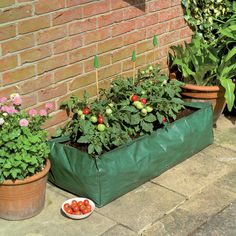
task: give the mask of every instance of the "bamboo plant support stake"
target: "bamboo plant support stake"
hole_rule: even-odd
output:
[[[154,50],[153,48],[154,55],[154,59],[153,63],[155,64],[155,47],[156,47],[158,43],[157,44],[157,39],[156,35],[154,35],[153,40]]]
[[[133,85],[135,80],[135,75],[136,61],[136,53],[137,52],[133,51],[131,61],[132,59],[133,65]]]
[[[99,64],[97,55],[95,55],[94,58],[94,67],[96,70],[96,85],[97,93],[97,97],[99,97],[99,92],[98,77],[98,72]]]

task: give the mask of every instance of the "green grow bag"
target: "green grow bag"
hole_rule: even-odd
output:
[[[68,139],[64,137],[51,140],[50,145],[51,152],[50,156],[51,164],[51,169],[49,175],[49,180],[54,184],[74,194],[92,199],[98,207],[101,207],[162,173],[177,164],[190,157],[204,148],[213,143],[213,117],[211,105],[207,103],[191,103],[187,105],[197,109],[195,112],[172,123],[166,128],[158,129],[150,135],[146,135],[102,155],[98,158],[92,158],[87,154],[73,147],[63,144]]]

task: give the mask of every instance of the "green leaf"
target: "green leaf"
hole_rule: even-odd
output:
[[[98,56],[96,54],[94,57],[94,68],[99,68]]]
[[[135,62],[136,60],[136,52],[134,51],[133,50],[132,55],[131,61]]]
[[[143,121],[141,121],[141,126],[143,130],[147,132],[151,132],[153,129],[153,124],[152,123],[148,123]]]
[[[235,98],[234,92],[235,88],[235,84],[233,83],[231,79],[223,78],[221,78],[220,81],[221,81],[221,85],[225,88],[225,94],[224,96],[226,100],[228,110],[231,111],[233,107]]]
[[[144,119],[144,121],[152,123],[153,122],[157,120],[155,119],[157,119],[155,115],[151,114],[148,114]]]
[[[88,149],[88,154],[92,154],[93,153],[95,149],[94,150],[94,145],[93,144],[89,144]]]
[[[89,141],[87,137],[88,136],[82,136],[76,141],[79,143],[89,143]]]
[[[141,119],[141,118],[139,114],[133,114],[135,115],[131,115],[130,122],[131,125],[136,125],[140,123]]]

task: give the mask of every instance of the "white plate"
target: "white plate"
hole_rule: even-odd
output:
[[[75,219],[83,219],[89,216],[90,215],[91,215],[95,208],[95,205],[93,201],[87,198],[79,197],[75,197],[77,198],[72,198],[67,200],[64,202],[63,203],[61,207],[62,210],[65,214],[66,215],[70,218]],[[77,202],[80,201],[84,201],[85,199],[89,200],[89,202],[91,206],[91,210],[90,212],[86,214],[76,215],[67,213],[64,209],[64,204],[68,203],[71,204],[73,200],[76,200]]]

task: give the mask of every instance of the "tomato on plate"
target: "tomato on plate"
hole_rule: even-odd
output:
[[[88,206],[89,204],[89,200],[85,199],[83,203],[84,203],[85,206]]]

